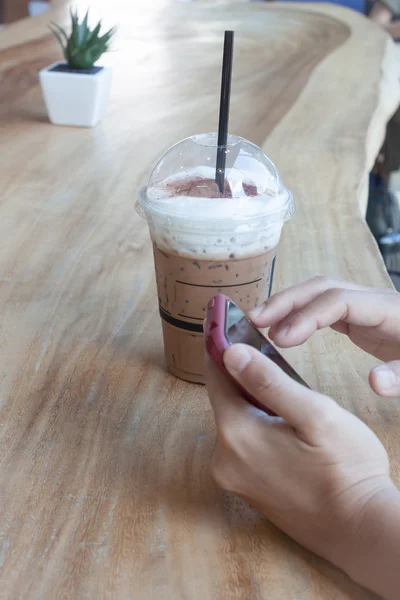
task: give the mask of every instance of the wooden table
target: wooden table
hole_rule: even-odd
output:
[[[215,440],[212,414],[204,388],[183,383],[165,373],[150,246],[145,223],[134,212],[135,195],[163,150],[186,135],[216,129],[223,28],[237,30],[231,121],[231,130],[261,144],[279,167],[284,181],[294,192],[298,215],[286,228],[279,251],[275,290],[320,272],[380,287],[390,283],[364,220],[368,174],[382,142],[385,124],[399,100],[399,63],[394,46],[382,32],[360,16],[333,6],[201,3],[98,1],[95,10],[120,26],[116,50],[106,58],[115,68],[113,95],[106,120],[93,131],[48,125],[36,71],[60,56],[58,46],[45,27],[50,15],[13,25],[0,34],[0,190],[0,599],[80,599],[364,600],[371,597],[328,564],[298,547],[240,500],[217,490],[208,473]],[[331,395],[366,421],[379,435],[390,452],[395,480],[400,481],[400,409],[397,401],[376,399],[367,386],[367,375],[374,362],[335,333],[325,331],[303,347],[287,354],[311,385]],[[59,7],[50,17],[61,22],[67,21],[67,8]]]
[[[22,19],[28,16],[28,8],[29,0],[0,0],[0,22],[5,23],[10,23],[19,19]]]

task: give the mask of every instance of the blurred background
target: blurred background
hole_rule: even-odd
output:
[[[46,11],[49,7],[50,2],[45,0],[0,0],[0,23],[5,24],[30,16],[34,16]]]
[[[367,218],[368,224],[380,248],[389,272],[398,290],[400,290],[400,108],[389,124],[385,143],[370,176],[370,191]],[[400,0],[330,0],[335,4],[339,4],[371,18],[379,26],[385,29],[395,41],[400,42]],[[47,11],[51,5],[65,2],[62,0],[0,0],[0,29],[18,20],[36,16]],[[136,0],[125,0],[128,5],[135,9]],[[197,0],[169,0],[172,2],[194,2]],[[267,0],[231,0],[240,2],[252,1],[262,2]],[[87,0],[88,7],[96,5],[95,1]],[[274,0],[279,2],[294,1],[302,2],[307,0]],[[314,2],[320,2],[325,0],[314,0]],[[155,0],[146,0],[150,3]]]

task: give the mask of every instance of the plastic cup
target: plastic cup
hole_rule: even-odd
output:
[[[217,148],[217,133],[208,133],[194,136],[183,140],[167,151],[154,168],[147,186],[139,191],[137,210],[147,221],[153,246],[159,305],[163,331],[165,354],[169,370],[180,379],[203,384],[204,363],[203,324],[209,299],[218,293],[225,293],[246,313],[269,296],[272,280],[276,248],[279,242],[283,224],[295,214],[292,195],[283,185],[276,167],[259,147],[241,137],[229,136],[226,151],[225,188],[221,195],[215,180],[215,171]]]

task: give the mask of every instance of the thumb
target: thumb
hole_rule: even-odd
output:
[[[400,396],[400,361],[393,361],[378,366],[373,369],[370,374],[369,379],[371,387],[377,394],[383,397],[391,397]]]
[[[297,430],[304,440],[312,443],[318,435],[319,425],[332,416],[332,411],[341,410],[335,401],[316,392],[293,380],[278,366],[260,352],[249,346],[241,344],[234,344],[225,351],[224,358],[225,366],[232,376],[256,399],[263,405],[288,422],[293,428]]]

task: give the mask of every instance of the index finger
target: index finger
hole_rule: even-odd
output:
[[[362,327],[376,328],[385,339],[397,339],[400,331],[400,304],[398,295],[386,294],[379,292],[348,290],[334,288],[324,292],[298,311],[294,312],[281,321],[273,333],[275,342],[282,347],[290,347],[300,345],[306,341],[318,330],[335,325],[340,322]]]
[[[274,295],[263,304],[249,313],[249,316],[256,326],[262,328],[269,327],[279,322],[293,312],[300,310],[320,295],[330,289],[341,289],[367,291],[368,288],[352,283],[318,276],[300,284],[291,287]]]

